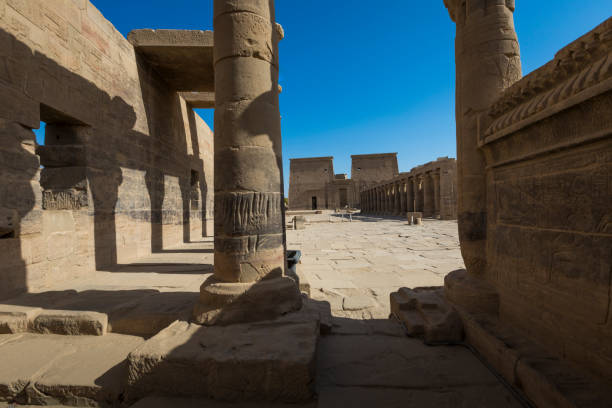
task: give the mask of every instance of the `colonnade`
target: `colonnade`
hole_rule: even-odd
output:
[[[440,188],[440,168],[426,172],[397,178],[368,188],[360,192],[361,196],[361,211],[365,214],[385,216],[403,216],[408,212],[422,212],[424,217],[440,217],[442,208]]]

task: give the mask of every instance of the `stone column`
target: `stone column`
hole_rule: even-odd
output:
[[[401,182],[397,181],[393,184],[393,189],[395,192],[395,194],[393,202],[393,215],[399,215],[401,211],[400,200],[400,183]]]
[[[485,162],[482,152],[478,147],[479,129],[486,129],[488,119],[485,113],[493,102],[499,97],[502,91],[521,78],[521,68],[519,46],[513,23],[514,0],[472,0],[468,2],[461,0],[444,0],[452,19],[456,24],[456,98],[458,197],[458,227],[462,253],[467,270],[471,275],[480,275],[485,272],[486,262],[486,234],[487,228]]]
[[[405,216],[406,212],[407,212],[406,205],[406,180],[401,180],[400,183],[400,192],[399,190],[400,198],[400,215]]]
[[[379,202],[378,191],[378,187],[374,187],[373,190],[374,204],[373,213],[377,215],[379,210]]]
[[[415,197],[414,193],[415,177],[408,179],[407,184],[407,195],[406,193],[407,201],[407,212],[412,212],[416,211],[415,208],[414,201]]]
[[[388,183],[385,187],[385,215],[389,215],[391,212],[391,188],[389,184]]]
[[[285,275],[286,266],[284,216],[282,209],[283,188],[278,76],[278,42],[283,36],[282,28],[275,21],[274,0],[214,0],[214,42],[215,86],[214,166],[215,216],[214,274],[201,286],[200,299],[194,310],[195,320],[203,324],[226,324],[271,319],[301,307],[301,297],[296,283]]]
[[[433,190],[433,184],[431,176],[431,173],[425,173],[423,176],[423,217],[429,217],[433,216],[434,209]]]
[[[440,212],[440,169],[437,169],[436,171],[432,173],[433,180],[434,198],[434,217],[440,218],[441,213]]]
[[[415,176],[415,182],[414,186],[415,190],[415,212],[423,212],[423,198],[422,179],[422,175],[417,175],[419,176]]]

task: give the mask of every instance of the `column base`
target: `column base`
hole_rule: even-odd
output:
[[[287,276],[248,283],[229,283],[220,281],[211,275],[201,286],[199,300],[194,307],[193,318],[196,323],[206,325],[226,325],[267,320],[271,320],[290,312],[299,310],[303,304],[299,288],[294,280]]]

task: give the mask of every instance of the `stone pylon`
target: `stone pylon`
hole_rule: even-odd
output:
[[[215,247],[214,258],[214,274],[202,284],[199,302],[194,309],[194,319],[201,324],[227,324],[271,319],[301,307],[301,295],[294,280],[286,276],[285,233],[283,205],[282,160],[278,76],[278,43],[283,37],[282,27],[275,23],[274,0],[214,0],[214,51],[216,104],[214,134]]]
[[[513,14],[515,6],[514,0],[444,0],[452,19],[456,24],[456,107],[457,141],[458,225],[462,253],[467,270],[472,275],[484,275],[487,266],[486,255],[487,213],[485,158],[478,146],[479,138],[479,129],[487,129],[487,120],[486,111],[505,89],[521,78],[521,67],[519,45],[514,27]]]

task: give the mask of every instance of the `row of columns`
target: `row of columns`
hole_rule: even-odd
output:
[[[408,212],[422,212],[424,217],[436,217],[440,215],[440,170],[417,175],[388,182],[366,189],[361,192],[361,205],[362,213],[375,215],[398,216],[402,216]]]

